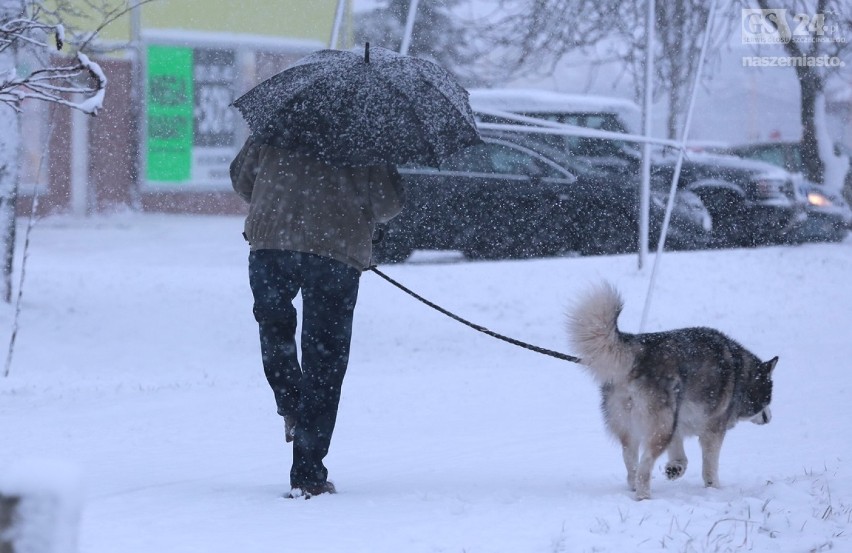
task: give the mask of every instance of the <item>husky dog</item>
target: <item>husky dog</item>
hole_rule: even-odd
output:
[[[772,373],[779,357],[763,362],[738,343],[716,330],[705,328],[691,328],[654,333],[636,334],[622,333],[616,325],[623,306],[622,298],[612,285],[603,283],[584,297],[569,316],[568,331],[574,347],[601,388],[603,414],[607,427],[621,442],[629,487],[635,491],[637,500],[650,498],[650,474],[656,460],[667,449],[669,460],[665,467],[665,475],[672,480],[680,477],[686,472],[687,460],[683,446],[684,437],[697,435],[702,449],[703,479],[707,487],[719,487],[718,466],[720,450],[726,431],[742,419],[765,425],[771,418]]]

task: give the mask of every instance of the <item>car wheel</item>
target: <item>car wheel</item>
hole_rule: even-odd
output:
[[[498,241],[489,237],[476,237],[469,240],[462,248],[462,252],[468,259],[477,260],[492,260],[501,259],[512,256],[511,251]]]
[[[456,239],[457,246],[467,258],[476,260],[499,259],[512,256],[514,238],[510,230],[511,226],[507,218],[501,214],[491,210],[484,209],[474,212],[468,212],[461,227],[463,231]],[[486,197],[472,204],[485,206],[494,205],[494,201]]]
[[[753,245],[754,240],[742,207],[742,198],[730,191],[696,191],[704,204],[712,220],[712,232],[711,245],[717,247],[728,247]]]
[[[633,251],[637,246],[637,230],[633,222],[633,217],[625,215],[608,217],[604,220],[596,218],[592,223],[578,227],[578,249],[581,255],[612,255]]]
[[[395,239],[391,237],[387,237],[373,247],[373,262],[377,264],[392,263],[397,263],[405,261],[412,254],[413,248],[406,241],[399,239]]]

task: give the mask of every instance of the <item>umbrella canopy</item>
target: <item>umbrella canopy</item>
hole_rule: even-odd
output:
[[[468,93],[442,68],[426,60],[402,55],[383,48],[370,49],[368,44],[363,55],[358,51],[322,50],[303,58],[287,69],[256,86],[233,103],[248,123],[255,137],[265,142],[313,156],[330,164],[350,166],[415,163],[437,167],[443,159],[463,148],[481,142],[468,100]]]

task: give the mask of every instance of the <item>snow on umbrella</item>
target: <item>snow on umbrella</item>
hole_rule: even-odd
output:
[[[307,56],[285,70],[258,85],[232,103],[247,121],[254,136],[264,142],[310,155],[331,164],[349,166],[416,163],[437,167],[442,160],[464,147],[481,142],[468,99],[468,93],[442,68],[427,60],[401,55],[383,48],[370,48],[368,43],[363,54],[348,50],[322,50]]]

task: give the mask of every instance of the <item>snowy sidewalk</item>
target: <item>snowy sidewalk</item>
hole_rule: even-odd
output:
[[[363,275],[350,365],[328,467],[340,494],[306,501],[283,500],[291,456],[261,370],[239,217],[126,215],[95,219],[47,219],[34,229],[18,342],[11,377],[0,382],[0,468],[25,458],[53,459],[78,465],[86,481],[79,551],[86,553],[341,551],[397,552],[754,551],[790,552],[852,548],[852,435],[849,424],[852,346],[852,238],[840,244],[666,254],[648,330],[700,325],[720,328],[764,358],[779,355],[771,424],[761,427],[743,423],[730,433],[721,453],[722,490],[703,489],[697,441],[686,443],[691,467],[683,479],[669,483],[655,466],[652,500],[636,503],[627,489],[619,447],[603,433],[597,388],[579,367],[523,350],[474,332],[413,301],[374,275]],[[619,323],[625,331],[637,330],[648,276],[637,273],[635,256],[469,263],[450,255],[422,254],[415,263],[385,267],[386,272],[432,300],[490,329],[551,349],[566,351],[563,316],[575,294],[603,277],[617,284],[628,303]],[[12,309],[2,307],[3,328],[10,328]]]

